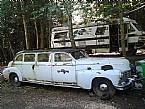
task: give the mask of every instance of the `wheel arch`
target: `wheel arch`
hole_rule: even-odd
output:
[[[91,85],[91,89],[92,89],[95,81],[97,80],[98,81],[104,79],[108,81],[114,86],[112,82],[109,78],[103,77],[95,77],[92,81]]]
[[[20,82],[21,80],[22,82],[22,75],[20,71],[16,68],[13,68],[9,69],[9,71],[10,72],[8,76],[10,80],[10,76],[13,74],[16,74],[18,77]]]

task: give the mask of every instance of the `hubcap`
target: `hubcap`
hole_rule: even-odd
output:
[[[14,82],[18,82],[18,78],[16,76],[14,79]]]
[[[102,91],[106,91],[108,88],[109,87],[105,84],[101,84],[100,87],[101,92]]]

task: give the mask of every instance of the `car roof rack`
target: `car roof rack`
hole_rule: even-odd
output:
[[[43,50],[42,49],[36,50],[30,50],[32,49],[20,51],[17,53],[15,54],[26,53],[31,53],[34,52],[32,53],[43,52],[71,52],[83,50],[84,49],[80,49],[76,48],[77,49],[71,48],[59,48],[61,49],[56,48],[55,49]]]

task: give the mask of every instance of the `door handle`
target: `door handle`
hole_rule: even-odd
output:
[[[36,64],[32,65],[32,69],[34,70],[35,65]]]
[[[52,66],[56,66],[58,64],[55,63],[53,64],[52,65]]]
[[[63,65],[71,65],[71,63],[63,63]]]

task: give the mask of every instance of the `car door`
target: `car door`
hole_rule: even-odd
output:
[[[49,56],[50,56],[50,53],[38,53],[37,56],[37,62],[35,67],[36,79],[38,80],[51,81],[52,80],[51,73],[51,64]]]
[[[36,79],[36,77],[34,69],[36,64],[35,57],[35,53],[28,53],[24,54],[24,60],[22,64],[22,73],[23,71],[22,75],[24,79],[28,80],[32,80]]]
[[[76,83],[76,79],[75,66],[75,60],[67,53],[54,53],[53,56],[52,72],[52,78],[54,82],[61,82],[72,83]]]

